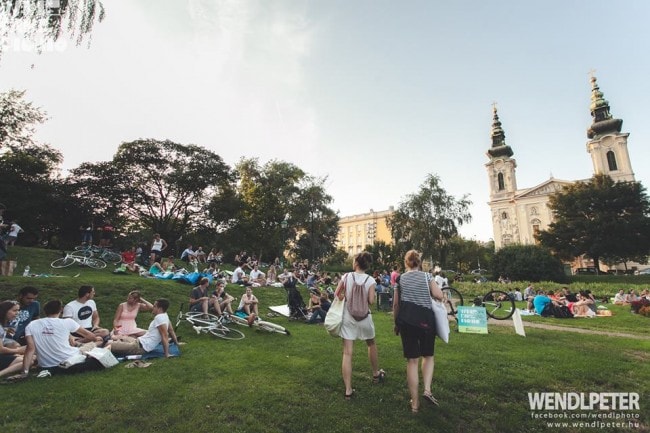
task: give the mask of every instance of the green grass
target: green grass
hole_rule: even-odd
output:
[[[642,428],[630,431],[647,431],[650,426],[650,341],[526,328],[527,338],[517,336],[510,326],[490,326],[488,335],[452,334],[448,346],[437,340],[434,394],[442,404],[439,408],[423,406],[417,415],[409,414],[404,361],[399,340],[392,332],[392,317],[387,312],[374,313],[381,367],[389,373],[385,384],[373,385],[363,342],[355,345],[353,382],[358,394],[352,402],[344,401],[340,372],[341,340],[328,336],[322,327],[291,322],[283,318],[271,319],[289,328],[293,335],[265,334],[242,328],[247,339],[232,342],[194,333],[186,323],[177,329],[185,344],[181,358],[155,361],[148,369],[125,369],[121,364],[111,370],[68,377],[34,378],[22,383],[4,385],[0,432],[155,432],[178,431],[205,432],[423,432],[549,432],[543,420],[531,420],[527,393],[534,391],[557,392],[640,392]],[[20,287],[29,284],[41,288],[40,301],[57,297],[70,301],[81,284],[93,284],[97,291],[96,299],[104,325],[109,325],[116,307],[133,287],[139,287],[149,301],[164,296],[172,301],[170,316],[176,316],[180,302],[187,303],[190,287],[177,283],[78,268],[61,271],[58,278],[25,278],[18,276],[0,278],[0,299],[13,297]],[[546,323],[646,334],[650,320],[621,310],[610,318],[564,320],[543,318]],[[15,247],[20,272],[27,263],[35,273],[47,271],[56,252]],[[285,303],[284,289],[255,289],[265,313],[268,305]],[[152,316],[141,313],[138,324],[146,327]],[[232,295],[241,296],[242,288],[227,286]],[[561,428],[549,431],[595,431],[591,429]]]

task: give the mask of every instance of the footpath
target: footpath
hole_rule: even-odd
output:
[[[617,337],[644,340],[650,340],[650,335],[628,334],[630,333],[615,332],[571,327],[568,327],[548,324],[523,321],[524,325],[524,328],[536,328],[556,331],[580,333],[585,334],[600,335],[612,337]],[[489,319],[488,324],[514,327],[512,320],[501,320]]]

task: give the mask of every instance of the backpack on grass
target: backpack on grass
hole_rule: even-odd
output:
[[[365,294],[365,285],[369,277],[369,274],[361,284],[357,283],[354,273],[346,274],[346,281],[347,279],[347,275],[351,275],[353,283],[350,292],[350,297],[346,301],[346,306],[349,313],[356,321],[360,321],[366,318],[369,314],[368,298]]]

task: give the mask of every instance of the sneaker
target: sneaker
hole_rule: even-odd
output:
[[[49,377],[52,375],[50,371],[48,370],[42,370],[37,376],[37,378],[44,378]]]
[[[373,378],[373,383],[384,383],[386,376],[386,372],[382,369],[380,369],[375,377],[374,375]]]

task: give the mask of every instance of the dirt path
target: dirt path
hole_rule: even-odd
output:
[[[535,323],[524,321],[524,328],[535,328],[567,332],[597,335],[602,335],[610,337],[618,337],[635,339],[646,340],[650,340],[650,335],[644,335],[615,332],[578,328],[561,326],[539,323]],[[489,319],[488,323],[490,324],[514,327],[512,320],[499,320]]]

